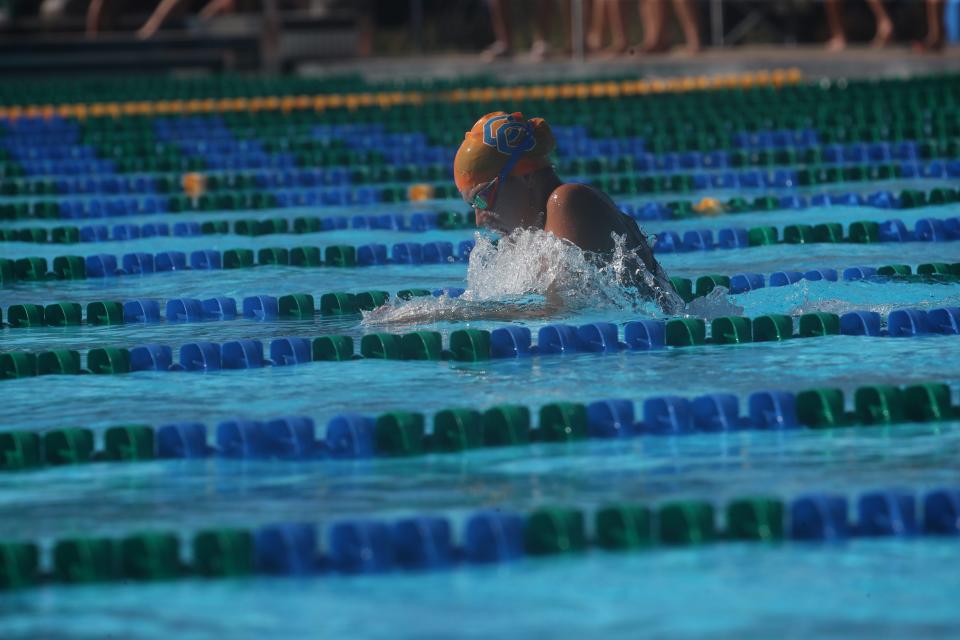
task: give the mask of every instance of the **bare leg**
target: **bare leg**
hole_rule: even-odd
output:
[[[621,0],[604,0],[607,7],[607,13],[609,18],[611,35],[611,45],[606,51],[611,54],[621,54],[627,49],[627,39],[622,10]]]
[[[86,37],[95,37],[98,33],[103,6],[103,0],[91,0],[86,13]]]
[[[600,49],[603,44],[606,13],[605,8],[606,0],[593,0],[590,15],[590,28],[587,36],[586,43],[588,51],[594,52]]]
[[[943,9],[945,0],[927,0],[926,6],[928,30],[924,43],[925,47],[931,51],[939,51],[944,46],[943,23]]]
[[[701,44],[696,10],[691,0],[673,0],[673,4],[674,10],[680,22],[683,31],[686,44],[686,51],[691,54],[699,52],[701,48]]]
[[[837,51],[842,50],[846,47],[847,43],[843,22],[842,11],[842,0],[825,0],[825,8],[831,36],[826,44],[826,48],[831,51]]]
[[[199,14],[199,18],[202,20],[207,20],[214,17],[219,14],[229,12],[235,10],[235,0],[210,0],[204,7]]]
[[[537,0],[535,7],[536,15],[533,21],[533,40],[530,52],[530,57],[534,60],[542,60],[549,52],[550,47],[547,39],[552,20],[552,13],[555,8],[553,0]]]
[[[163,23],[176,6],[180,4],[181,0],[162,0],[143,26],[138,31],[136,36],[140,39],[150,39],[159,29]]]
[[[506,13],[505,0],[488,0],[488,5],[490,10],[492,25],[495,36],[495,41],[482,54],[483,58],[488,61],[510,54],[510,33]]]
[[[873,47],[883,47],[889,44],[892,38],[894,29],[892,21],[881,0],[866,0],[874,15],[876,22],[876,35],[872,42]]]
[[[563,50],[564,54],[568,55],[572,54],[574,48],[573,33],[572,0],[559,0],[560,19],[562,30],[563,40],[565,44]]]
[[[664,30],[665,24],[665,0],[641,0],[640,8],[644,34],[642,49],[644,53],[652,53],[661,52],[667,49]]]
[[[361,57],[369,57],[373,55],[374,26],[373,7],[372,3],[365,2],[361,4],[362,8],[359,12],[358,21],[357,55]]]

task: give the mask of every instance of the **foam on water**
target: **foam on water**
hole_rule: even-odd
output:
[[[476,245],[470,257],[466,290],[459,298],[441,297],[394,301],[363,315],[363,325],[410,324],[444,321],[499,320],[519,320],[545,318],[584,311],[628,311],[634,314],[655,317],[666,315],[693,315],[706,318],[738,314],[743,311],[727,299],[725,289],[685,306],[661,268],[653,274],[646,268],[639,250],[626,247],[626,238],[612,234],[616,247],[610,256],[601,258],[584,251],[571,243],[539,229],[519,229],[495,241],[481,233],[476,233]]]
[[[892,310],[904,308],[925,309],[960,306],[960,296],[954,283],[920,282],[891,282],[866,280],[829,282],[804,280],[787,287],[769,287],[755,290],[736,298],[747,306],[747,315],[752,316],[769,313],[783,313],[794,316],[817,312],[828,312],[840,315],[852,311],[873,311],[885,318]]]

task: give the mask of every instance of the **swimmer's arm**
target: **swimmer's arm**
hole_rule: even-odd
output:
[[[645,234],[634,219],[624,215],[624,221],[632,237],[632,245],[637,254],[643,261],[648,271],[655,273],[662,272],[662,268],[654,258],[652,249]]]
[[[406,325],[440,321],[455,322],[484,321],[506,321],[546,319],[555,316],[558,311],[562,309],[562,302],[559,308],[548,299],[544,304],[524,304],[498,303],[494,305],[471,305],[441,310],[433,309],[420,309],[410,306],[387,304],[368,312],[363,312],[363,325],[374,326],[402,324]]]
[[[563,307],[562,303],[558,306],[552,305],[549,299],[545,304],[534,306],[530,305],[510,304],[504,305],[497,309],[492,310],[488,313],[478,314],[478,317],[470,319],[500,320],[507,321],[548,319],[554,317]]]

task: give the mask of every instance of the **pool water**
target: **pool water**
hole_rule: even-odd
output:
[[[249,637],[462,638],[949,638],[960,628],[957,538],[908,536],[825,543],[721,543],[617,553],[600,550],[481,566],[349,576],[327,571],[310,577],[254,577],[42,586],[0,593],[0,635],[4,638],[244,638]],[[45,549],[68,537],[118,537],[141,531],[174,531],[185,536],[210,527],[256,528],[278,522],[311,522],[323,529],[336,521],[358,518],[393,520],[417,514],[442,515],[452,523],[456,544],[466,518],[482,508],[527,513],[543,506],[568,505],[591,513],[609,503],[705,500],[718,507],[742,496],[765,495],[788,501],[802,494],[831,493],[850,497],[893,486],[915,493],[960,485],[960,420],[816,430],[742,431],[549,443],[392,459],[238,460],[219,458],[72,465],[0,474],[0,540],[32,540]],[[637,403],[659,396],[729,393],[742,398],[761,390],[843,389],[849,411],[856,387],[960,381],[960,341],[955,335],[932,335],[898,338],[832,335],[811,339],[608,353],[578,353],[474,362],[365,359],[207,372],[141,371],[124,375],[53,375],[2,380],[1,429],[43,432],[72,425],[94,429],[98,450],[110,425],[264,419],[293,414],[313,418],[322,439],[328,419],[345,412],[415,411],[431,415],[444,408],[523,404],[535,411],[547,403],[625,398]],[[470,301],[469,290],[503,274],[468,272],[467,263],[308,268],[280,266],[15,283],[0,289],[0,309],[17,304],[114,300],[231,297],[343,291],[467,288],[466,301],[430,297],[404,302],[380,324],[357,316],[57,327],[1,328],[2,352],[166,344],[177,350],[190,342],[307,337],[432,330],[448,336],[463,328],[492,330],[510,324],[537,330],[551,324],[617,323],[664,317],[656,307],[595,298],[593,303],[505,321],[502,300]],[[960,283],[946,279],[816,280],[722,296],[687,308],[690,316],[836,313],[960,307]],[[657,254],[667,273],[676,277],[880,265],[960,262],[960,241],[782,245]],[[345,229],[298,235],[162,237],[72,245],[3,242],[0,255],[11,258],[196,250],[446,241],[473,240],[475,231]],[[890,212],[868,206],[828,206],[640,223],[648,233],[789,224],[901,219],[910,230],[920,218],[952,218],[960,205],[946,204]],[[450,199],[426,202],[176,214],[176,222],[254,218],[461,210],[463,204]],[[951,186],[946,178],[833,185],[839,193]],[[123,223],[141,224],[169,216],[125,216]],[[535,302],[537,290],[502,297]],[[626,206],[643,205],[648,198],[617,197]],[[542,243],[545,261],[553,245]]]
[[[253,639],[278,631],[288,636],[351,635],[359,628],[370,638],[533,637],[580,638],[602,628],[610,638],[631,638],[641,633],[654,637],[728,639],[748,637],[817,638],[931,638],[952,637],[958,618],[948,585],[936,579],[956,557],[950,540],[917,545],[873,540],[836,548],[724,546],[646,555],[591,554],[574,560],[540,560],[461,572],[304,580],[262,579],[258,584],[186,582],[164,585],[76,587],[67,596],[19,597],[5,603],[6,637],[156,637],[173,633],[184,638],[232,637]],[[64,619],[86,631],[79,633],[66,632]],[[904,582],[917,585],[904,590]]]

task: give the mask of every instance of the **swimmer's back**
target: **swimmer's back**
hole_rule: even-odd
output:
[[[651,273],[656,273],[659,268],[644,235],[634,220],[621,212],[606,194],[586,185],[567,183],[556,188],[548,200],[544,230],[575,244],[585,251],[601,254],[608,254],[616,248],[611,233],[627,237],[627,248],[635,251]]]

